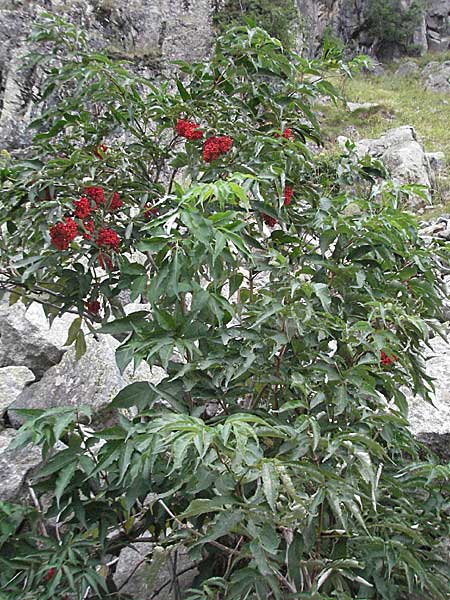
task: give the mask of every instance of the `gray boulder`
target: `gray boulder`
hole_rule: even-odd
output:
[[[41,378],[45,371],[60,361],[64,352],[62,345],[66,338],[61,335],[60,328],[56,325],[57,329],[50,329],[45,320],[45,316],[41,307],[32,307],[28,312],[23,304],[17,303],[12,306],[2,303],[0,307],[0,367],[11,366],[26,366],[35,374],[36,378]],[[42,312],[43,320],[38,320],[39,308]]]
[[[441,64],[432,70],[426,77],[425,82],[425,86],[428,90],[439,93],[450,93],[450,61],[446,61]]]
[[[104,408],[116,395],[122,388],[135,381],[151,381],[155,383],[161,380],[165,373],[160,369],[151,370],[146,364],[142,364],[135,373],[130,365],[122,376],[115,361],[115,352],[120,343],[109,335],[100,335],[98,341],[91,338],[87,338],[87,351],[77,362],[73,346],[68,350],[59,364],[52,367],[45,373],[41,380],[27,387],[8,408],[8,418],[13,427],[21,426],[22,419],[13,409],[18,408],[34,408],[45,409],[60,406],[68,406],[77,407],[89,404],[97,421],[108,422],[110,415],[105,413]]]
[[[437,175],[443,172],[446,166],[446,161],[444,152],[430,152],[426,153],[426,157],[429,161],[430,167]]]
[[[114,582],[123,594],[128,594],[133,598],[153,598],[153,600],[171,600],[179,596],[174,595],[172,582],[174,571],[178,574],[176,578],[176,585],[181,593],[190,587],[197,572],[194,564],[189,558],[185,548],[180,548],[169,555],[161,548],[155,548],[152,553],[153,546],[149,543],[139,543],[124,549],[120,554],[114,577]]]
[[[434,378],[435,390],[433,397],[433,405],[416,397],[409,399],[409,418],[410,428],[417,438],[425,442],[445,460],[450,460],[450,390],[448,386],[448,374],[450,370],[450,345],[439,337],[435,337],[431,341],[432,351],[428,351],[427,373]]]
[[[0,501],[17,501],[25,491],[27,476],[41,461],[41,453],[39,449],[33,446],[29,446],[23,449],[11,451],[7,449],[10,444],[14,439],[16,431],[9,429],[0,432]]]
[[[389,131],[379,138],[362,140],[356,144],[356,153],[361,157],[367,154],[382,161],[390,173],[393,180],[400,184],[419,184],[425,186],[429,191],[432,187],[433,177],[429,162],[422,146],[418,141],[414,128],[410,126],[403,126]],[[416,199],[413,204],[421,203],[422,199]]]
[[[395,72],[395,77],[410,77],[418,73],[419,67],[417,63],[413,61],[409,60],[410,61],[403,62],[398,68]]]
[[[31,370],[26,367],[20,366],[10,366],[0,368],[0,418],[2,417],[4,412],[7,408],[16,398],[28,383],[34,381],[35,377]]]

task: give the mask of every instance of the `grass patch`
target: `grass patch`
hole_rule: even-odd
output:
[[[347,101],[363,103],[368,102],[380,104],[380,110],[367,113],[350,113],[343,104],[338,106],[330,105],[320,107],[324,131],[328,142],[333,142],[338,135],[354,132],[361,138],[375,138],[390,129],[404,125],[410,125],[414,127],[427,152],[442,151],[446,157],[446,161],[450,164],[450,138],[449,134],[450,112],[450,94],[438,94],[425,90],[419,77],[399,78],[389,71],[385,75],[378,77],[359,75],[353,79],[340,82],[341,88]]]

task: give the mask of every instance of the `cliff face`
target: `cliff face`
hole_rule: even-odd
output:
[[[313,53],[320,44],[327,27],[347,44],[351,44],[365,52],[373,51],[374,41],[368,34],[365,19],[365,11],[371,0],[297,0],[298,6],[305,23],[305,43],[309,52]],[[450,41],[450,5],[448,0],[425,0],[425,8],[420,22],[414,36],[414,42],[421,52],[448,50]],[[403,8],[409,8],[414,0],[402,0]]]
[[[108,54],[132,60],[140,70],[150,74],[159,70],[164,62],[180,59],[191,61],[206,55],[212,39],[210,16],[211,0],[44,0],[36,1],[0,0],[0,148],[11,148],[23,146],[28,141],[24,130],[32,115],[35,78],[32,70],[24,70],[25,58],[30,49],[26,40],[36,17],[44,11],[57,13],[78,25],[86,31],[92,46],[96,48],[103,48]]]

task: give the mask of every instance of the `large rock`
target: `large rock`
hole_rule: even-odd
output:
[[[6,409],[16,398],[28,383],[34,381],[35,377],[33,373],[27,367],[19,366],[0,367],[0,419],[1,419]]]
[[[161,380],[165,373],[160,369],[150,369],[146,364],[142,364],[134,374],[131,364],[122,376],[116,364],[115,355],[119,342],[108,335],[100,335],[98,341],[91,338],[87,338],[87,351],[81,359],[76,360],[74,347],[68,350],[59,364],[49,369],[40,380],[26,388],[9,407],[7,413],[9,421],[15,428],[22,423],[22,418],[15,412],[14,408],[35,408],[44,409],[60,406],[67,406],[78,407],[82,405],[90,405],[96,419],[106,422],[110,416],[103,410],[122,388],[135,381],[151,381],[155,383]]]
[[[26,366],[34,373],[37,378],[41,378],[45,371],[60,361],[64,352],[63,345],[66,339],[68,326],[73,318],[68,314],[63,318],[55,321],[54,326],[50,328],[40,305],[34,305],[27,311],[23,304],[17,303],[12,306],[2,303],[0,307],[0,367],[11,366]]]
[[[411,60],[404,62],[399,66],[395,72],[395,77],[410,77],[418,73],[419,67],[417,63]]]
[[[418,141],[413,126],[403,126],[389,131],[379,138],[362,140],[355,145],[358,156],[370,155],[382,161],[390,173],[394,181],[401,184],[406,184],[410,183],[424,185],[429,191],[433,183],[433,175],[429,162],[422,146]]]
[[[433,405],[418,398],[412,398],[409,402],[409,421],[412,432],[420,439],[426,443],[445,460],[450,460],[450,389],[448,385],[448,374],[450,370],[450,345],[439,337],[431,339],[432,352],[428,352],[428,357],[426,370],[429,375],[435,379],[435,392],[433,396]]]
[[[16,431],[9,429],[0,432],[0,501],[17,501],[25,491],[27,476],[41,461],[41,452],[37,447],[29,446],[20,450],[8,451],[7,448],[14,439]]]
[[[425,86],[428,90],[439,93],[450,93],[450,60],[437,65],[432,69],[431,69],[425,80]]]
[[[129,594],[131,598],[151,598],[155,600],[172,600],[175,596],[172,589],[173,567],[176,567],[178,589],[182,592],[190,587],[197,572],[195,566],[189,558],[184,548],[178,549],[176,557],[172,551],[172,558],[163,557],[162,549],[157,548],[155,553],[156,561],[152,565],[152,545],[148,543],[139,543],[131,547],[126,548],[121,552],[114,576],[114,582],[123,594]],[[144,561],[147,554],[148,560]]]

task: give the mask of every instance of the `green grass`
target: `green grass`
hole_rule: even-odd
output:
[[[369,113],[350,114],[343,103],[339,106],[327,105],[319,108],[322,115],[322,122],[328,143],[333,141],[339,135],[346,134],[346,130],[356,129],[359,138],[377,137],[390,129],[404,125],[410,125],[414,127],[427,152],[443,151],[450,165],[450,94],[438,94],[427,91],[418,77],[398,78],[391,72],[387,71],[385,76],[378,77],[359,75],[351,80],[342,81],[340,85],[346,99],[352,102],[370,102],[380,104],[380,110]]]

